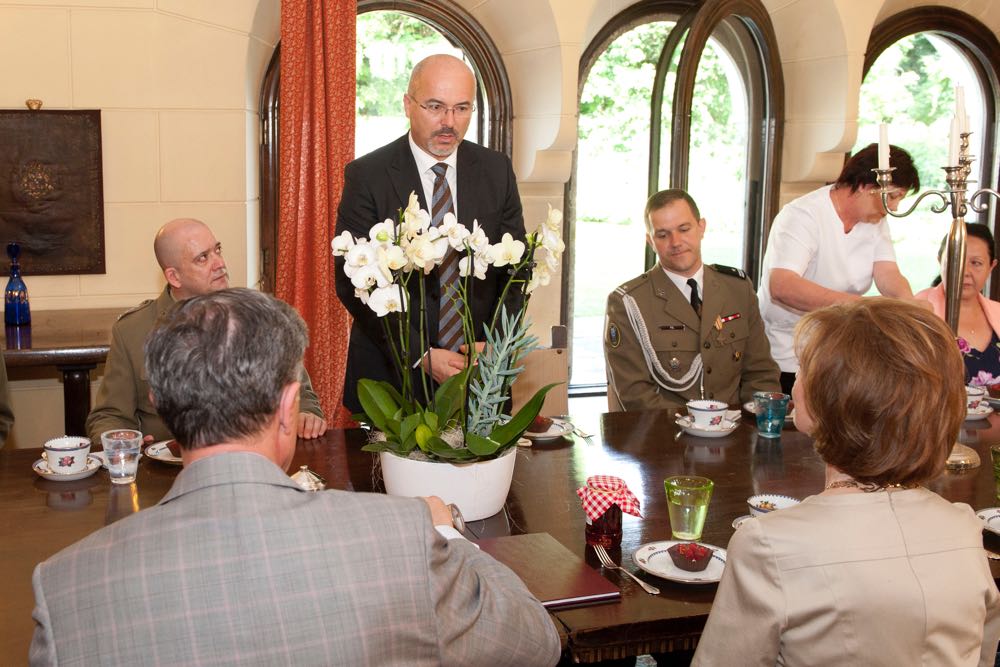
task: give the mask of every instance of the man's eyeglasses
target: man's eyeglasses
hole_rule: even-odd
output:
[[[420,103],[413,100],[418,106],[426,111],[431,116],[436,119],[443,117],[451,111],[456,119],[464,119],[469,117],[475,110],[475,104],[466,103],[462,103],[449,107],[438,102],[429,102],[425,104]]]

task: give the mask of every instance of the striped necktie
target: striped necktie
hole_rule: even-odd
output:
[[[463,332],[457,288],[460,277],[458,268],[460,255],[455,249],[449,248],[438,270],[440,293],[440,301],[438,327],[438,348],[457,351],[463,340]],[[445,175],[448,167],[447,163],[439,162],[431,168],[435,175],[432,198],[432,213],[431,226],[440,225],[446,213],[454,211],[452,194]]]

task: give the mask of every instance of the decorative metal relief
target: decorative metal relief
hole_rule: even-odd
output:
[[[0,247],[15,240],[21,247],[21,266],[24,275],[86,274],[105,273],[105,258],[100,110],[0,110]]]

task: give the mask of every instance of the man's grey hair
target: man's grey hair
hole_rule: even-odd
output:
[[[307,328],[299,314],[289,305],[267,294],[244,288],[232,288],[188,299],[163,315],[147,339],[145,346],[145,363],[149,384],[157,411],[182,448],[193,449],[256,435],[277,412],[283,388],[300,377],[304,351],[308,343]]]

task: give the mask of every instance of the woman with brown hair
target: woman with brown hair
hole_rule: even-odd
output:
[[[821,309],[805,316],[796,329],[796,350],[801,366],[794,389],[796,427],[814,437],[816,449],[826,465],[826,489],[798,505],[744,522],[730,541],[727,565],[693,664],[702,665],[913,665],[993,665],[1000,633],[1000,598],[982,546],[982,524],[966,504],[951,504],[920,485],[940,475],[966,413],[963,363],[952,336],[941,319],[915,304],[879,297]]]

